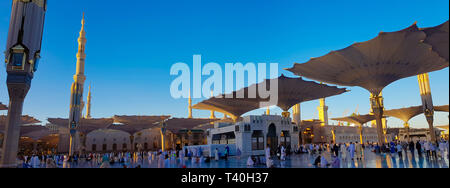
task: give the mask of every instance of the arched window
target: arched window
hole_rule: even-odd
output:
[[[125,142],[122,146],[122,150],[125,151],[127,150],[127,144]]]
[[[289,131],[282,131],[281,138],[280,136],[281,142],[281,144],[285,146],[286,148],[289,144],[290,146],[291,140],[289,139],[291,139]]]

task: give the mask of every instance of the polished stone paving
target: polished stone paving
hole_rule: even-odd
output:
[[[348,157],[340,160],[340,168],[449,168],[449,162],[446,154],[444,159],[442,158],[434,159],[425,157],[425,155],[419,158],[417,152],[414,158],[409,151],[407,157],[404,156],[403,159],[399,159],[398,154],[376,154],[367,150],[364,153],[364,160],[352,160]],[[223,160],[199,163],[194,162],[186,159],[183,166],[180,160],[166,160],[160,163],[156,160],[143,160],[133,163],[128,163],[126,164],[128,168],[133,168],[139,166],[143,168],[183,168],[184,165],[187,168],[266,168],[265,164],[256,165],[252,167],[247,167],[247,158],[231,157],[227,161]],[[274,164],[275,168],[318,168],[312,164],[318,155],[302,154],[295,154],[288,157],[286,161],[282,161],[275,159]],[[98,168],[100,164],[94,164],[91,162],[80,162],[76,165],[70,164],[59,165],[59,167],[86,168]],[[331,162],[332,158],[329,152],[324,152],[325,156],[330,164]],[[124,164],[113,164],[110,168],[122,168]]]

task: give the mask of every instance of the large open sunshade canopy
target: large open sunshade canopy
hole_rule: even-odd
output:
[[[174,133],[176,133],[180,131],[181,130],[190,130],[197,129],[196,127],[200,126],[201,125],[214,123],[214,122],[220,120],[218,119],[214,119],[194,118],[172,118],[166,121],[165,120],[166,125],[166,129]]]
[[[131,135],[133,135],[138,132],[143,130],[152,128],[156,127],[159,123],[171,117],[169,116],[115,116],[113,117],[114,121],[115,122],[120,124],[111,124],[108,128],[110,129],[123,131],[128,133]]]
[[[105,129],[109,126],[114,122],[114,119],[110,118],[86,119],[82,118],[84,119],[80,119],[80,121],[78,125],[77,130],[84,134],[88,134],[93,131],[100,129]],[[58,118],[48,118],[48,121],[52,124],[56,125],[60,127],[67,128],[69,127],[69,121],[68,119]]]
[[[0,110],[8,110],[8,107],[5,105],[1,103],[0,104]]]
[[[214,97],[201,102],[192,107],[196,109],[211,110],[223,113],[228,115],[235,119],[239,118],[242,115],[250,111],[266,107],[275,105],[281,108],[282,110],[287,111],[294,105],[299,103],[337,95],[347,92],[346,88],[338,88],[334,86],[329,86],[324,84],[320,84],[312,81],[306,81],[301,78],[290,78],[283,75],[278,78],[270,80],[266,79],[265,81],[258,84],[254,84],[248,87],[241,89],[230,94],[223,94],[217,97]],[[270,98],[261,98],[258,89],[260,87],[270,89],[272,83],[278,83],[278,100],[273,104],[269,103]],[[257,94],[253,96],[249,95],[249,91]]]
[[[300,125],[303,127],[307,127],[321,125],[323,122],[321,120],[317,120],[316,119],[312,120],[305,120],[301,121]]]
[[[442,126],[436,126],[437,128],[444,129],[448,131],[449,131],[449,125],[444,125]]]
[[[332,118],[332,120],[338,121],[342,121],[347,122],[353,124],[357,124],[355,125],[361,126],[366,123],[367,123],[376,119],[377,118],[373,115],[352,115],[352,116],[337,118]]]
[[[366,122],[367,123],[376,119],[376,116],[368,114],[369,115],[354,115],[346,117],[338,118],[332,118],[332,120],[348,122],[349,123],[358,125],[360,137],[360,142],[363,143],[363,126]]]
[[[337,51],[333,51],[323,57],[313,58],[308,62],[301,64],[295,64],[294,67],[287,69],[297,75],[327,83],[346,86],[359,86],[368,90],[376,96],[389,84],[400,79],[443,69],[449,66],[449,62],[433,50],[432,46],[424,42],[427,37],[426,33],[422,31],[414,24],[411,26],[398,32],[381,32],[378,37],[366,42],[356,43],[346,48]]]
[[[416,106],[404,108],[389,110],[387,110],[383,113],[387,116],[395,117],[399,119],[400,119],[406,123],[411,119],[416,116],[421,114],[424,113],[422,104],[421,106]]]
[[[35,141],[39,140],[52,134],[52,132],[47,128],[43,126],[37,125],[32,125],[30,126],[21,126],[20,132],[20,136],[23,137],[27,137]]]
[[[21,121],[21,125],[27,125],[34,124],[42,122],[38,120],[33,117],[26,115],[24,116],[22,116]],[[5,130],[6,123],[7,119],[7,116],[0,116],[0,130]]]
[[[440,106],[434,106],[434,110],[436,111],[449,112],[449,105],[444,105]]]
[[[433,35],[431,30],[428,31],[429,35],[423,30],[418,28],[416,24],[413,25],[405,29],[395,32],[381,32],[375,39],[360,43],[356,43],[346,48],[337,51],[333,51],[328,54],[318,58],[313,58],[308,62],[301,64],[296,64],[288,70],[300,76],[327,83],[348,86],[358,86],[367,89],[374,96],[371,100],[372,105],[372,109],[376,118],[377,125],[381,125],[381,118],[383,115],[383,106],[380,95],[383,89],[391,83],[404,78],[426,73],[443,69],[449,66],[448,60],[443,57],[432,48],[444,48],[430,42],[431,40],[436,41],[448,41],[448,36],[437,34]],[[386,142],[383,133],[382,126],[377,126],[378,139],[379,143]],[[441,30],[438,25],[434,30]],[[424,43],[428,39],[430,43]]]
[[[436,52],[442,57],[449,61],[449,21],[446,22],[436,27],[425,28],[421,29],[422,31],[426,33],[427,37],[424,42],[428,44],[432,45],[432,50]]]

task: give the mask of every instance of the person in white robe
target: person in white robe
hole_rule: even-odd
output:
[[[31,164],[32,168],[39,168],[40,166],[40,160],[38,156],[34,155],[31,159]]]
[[[322,169],[323,168],[327,168],[328,164],[328,162],[325,157],[323,153],[321,156],[320,164]]]
[[[216,162],[217,161],[219,160],[219,153],[218,148],[215,148],[215,153],[214,154]]]
[[[340,148],[342,160],[346,160],[347,154],[347,149],[346,144],[341,144]]]
[[[286,160],[286,150],[283,145],[282,147],[281,145],[281,160],[284,161]]]
[[[354,144],[352,143],[350,143],[348,150],[350,154],[351,159],[354,160],[355,149],[356,149]]]
[[[247,161],[247,165],[248,167],[252,167],[254,165],[254,161],[252,159],[250,155]]]
[[[158,163],[158,168],[164,168],[164,154],[162,152],[159,154]]]
[[[267,168],[273,167],[272,166],[272,160],[270,159],[271,155],[271,153],[269,145],[267,145],[265,153],[266,164]]]
[[[439,149],[439,154],[441,158],[442,159],[446,158],[444,157],[445,155],[445,148],[446,146],[444,142],[442,141],[438,143],[440,144],[438,145]]]

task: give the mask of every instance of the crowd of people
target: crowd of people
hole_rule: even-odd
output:
[[[283,161],[288,160],[289,156],[293,154],[303,155],[308,154],[314,159],[312,163],[315,167],[326,168],[331,167],[336,168],[340,168],[340,164],[349,160],[354,161],[361,161],[365,159],[366,152],[373,152],[380,155],[387,155],[401,159],[408,159],[408,154],[413,158],[417,157],[437,161],[449,157],[449,143],[445,140],[441,140],[435,143],[427,141],[395,142],[379,145],[375,143],[362,143],[355,142],[335,144],[306,144],[300,145],[292,151],[289,146],[279,145],[273,152],[268,144],[263,156],[249,156],[247,160],[247,166],[252,167],[265,166],[269,168],[275,167],[274,160]],[[220,151],[216,148],[212,151],[211,156],[205,154],[201,147],[187,148],[177,150],[138,152],[87,153],[70,156],[66,154],[44,155],[36,155],[26,156],[22,155],[18,156],[22,168],[75,168],[79,167],[86,168],[109,168],[113,167],[132,168],[140,168],[146,160],[150,164],[157,163],[157,168],[185,168],[188,161],[192,164],[201,164],[208,163],[212,160],[218,161],[223,160],[227,161],[230,155],[230,149],[227,145],[224,150]],[[241,153],[238,148],[235,155],[239,158]],[[331,161],[328,160],[327,156],[331,156]]]
[[[314,166],[324,168],[329,167],[340,168],[340,162],[348,160],[357,161],[364,160],[364,157],[366,150],[379,154],[387,154],[393,157],[397,157],[400,159],[406,159],[409,152],[413,159],[417,155],[420,157],[425,157],[429,160],[436,160],[434,161],[442,160],[446,157],[448,160],[449,156],[449,143],[445,139],[434,143],[429,141],[420,140],[415,142],[395,142],[393,141],[386,144],[367,143],[363,144],[356,142],[333,144],[307,144],[301,145],[293,151],[294,153],[301,154],[308,154],[315,157],[313,164]],[[326,153],[331,154],[332,159],[331,163],[327,162]]]
[[[189,161],[193,164],[209,163],[212,160],[228,160],[230,149],[227,145],[224,151],[219,152],[216,148],[213,158],[206,156],[201,148],[202,147],[176,150],[139,152],[121,152],[99,153],[74,154],[72,157],[66,154],[42,154],[40,155],[34,154],[30,156],[24,155],[19,155],[18,160],[21,164],[20,168],[99,168],[109,168],[113,167],[132,168],[141,168],[145,161],[149,164],[157,163],[157,168],[167,168],[171,167],[186,168],[186,162]],[[236,155],[240,156],[240,151],[238,151]]]

